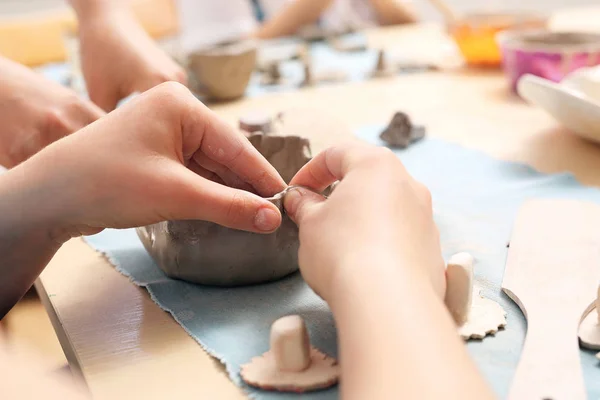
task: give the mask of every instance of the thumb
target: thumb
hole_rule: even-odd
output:
[[[302,221],[315,206],[322,203],[326,198],[310,190],[299,187],[297,187],[288,191],[284,196],[284,208],[287,213],[298,225],[302,225]]]

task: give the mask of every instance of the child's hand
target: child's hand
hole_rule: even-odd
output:
[[[148,35],[126,10],[119,9],[111,12],[94,14],[92,18],[87,18],[81,21],[79,30],[82,65],[82,70],[91,100],[106,111],[114,109],[120,100],[135,92],[142,92],[166,81],[175,81],[183,84],[187,84],[187,76],[183,68],[168,56]]]
[[[13,177],[22,176],[21,190],[24,197],[38,199],[40,206],[27,211],[29,217],[35,218],[39,226],[43,222],[52,227],[51,235],[61,241],[82,234],[97,232],[107,227],[120,228],[140,226],[167,220],[197,219],[210,221],[233,228],[258,232],[271,232],[279,226],[281,219],[280,211],[273,204],[250,192],[229,187],[222,184],[250,190],[264,196],[270,196],[285,188],[285,183],[275,170],[242,134],[226,124],[194,97],[184,86],[174,83],[165,83],[138,96],[122,107],[77,133],[54,144],[21,166],[20,172],[14,171]]]
[[[89,101],[78,97],[76,93],[55,83],[26,67],[0,57],[0,165],[10,168],[24,161],[49,144],[83,127],[101,117],[105,113]]]
[[[433,220],[431,198],[428,190],[409,175],[395,155],[386,149],[362,146],[332,147],[321,153],[298,172],[290,184],[306,186],[321,191],[336,180],[342,180],[327,200],[312,192],[300,189],[290,191],[285,198],[285,209],[300,226],[300,252],[299,256],[301,271],[308,284],[327,300],[332,291],[332,285],[349,275],[387,273],[381,269],[391,266],[403,270],[401,275],[408,278],[423,277],[430,280],[436,292],[443,296],[445,288],[444,263],[441,254],[438,231]]]

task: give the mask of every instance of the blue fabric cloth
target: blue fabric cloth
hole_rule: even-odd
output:
[[[600,203],[600,190],[580,185],[570,174],[544,175],[524,165],[496,160],[478,152],[436,139],[426,139],[406,150],[396,152],[411,173],[430,188],[433,198],[436,221],[439,227],[445,258],[459,251],[469,251],[476,259],[475,276],[485,296],[499,302],[507,312],[507,328],[493,337],[467,343],[468,350],[500,398],[505,398],[518,362],[527,324],[518,308],[500,290],[512,224],[517,210],[525,199],[535,197],[558,197],[584,199]],[[239,366],[268,349],[269,327],[276,318],[289,314],[300,314],[306,319],[313,344],[330,355],[337,356],[335,326],[328,307],[306,285],[298,274],[274,283],[241,288],[227,289],[200,286],[167,278],[145,252],[133,230],[108,230],[87,238],[88,243],[108,256],[117,269],[131,278],[134,283],[145,287],[160,307],[171,313],[177,322],[210,353],[224,362],[232,380],[243,387],[253,397],[258,399],[295,398],[299,395],[262,392],[243,385],[239,377]],[[600,378],[594,352],[581,350],[581,358],[589,398],[600,398]],[[383,127],[371,126],[360,130],[357,135],[370,143],[382,145],[377,136]],[[333,399],[338,397],[337,387],[301,397],[309,399]],[[198,376],[198,384],[202,384],[203,376]]]

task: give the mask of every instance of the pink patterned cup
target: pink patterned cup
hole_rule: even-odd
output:
[[[522,75],[529,73],[558,83],[566,75],[582,67],[600,65],[600,34],[583,33],[536,31],[506,31],[498,34],[497,39],[501,49],[503,68],[510,82],[512,90],[516,92],[516,86],[519,79]]]

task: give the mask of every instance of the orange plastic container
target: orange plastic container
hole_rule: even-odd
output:
[[[496,34],[504,30],[527,29],[536,29],[545,28],[547,24],[547,18],[537,14],[517,12],[508,12],[506,13],[477,13],[469,14],[462,18],[455,24],[449,26],[449,32],[454,39],[468,65],[482,67],[500,67],[501,63],[501,52],[496,40]]]

